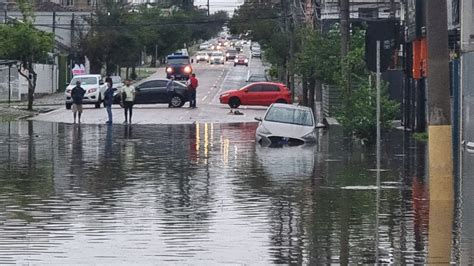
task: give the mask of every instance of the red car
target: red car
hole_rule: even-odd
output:
[[[248,59],[245,55],[240,54],[240,55],[237,56],[234,60],[234,68],[237,65],[244,65],[248,67],[249,60]]]
[[[292,99],[290,90],[283,84],[279,83],[269,82],[255,82],[237,90],[230,90],[225,92],[220,95],[220,103],[224,104],[228,104],[232,108],[237,108],[241,105],[252,105],[269,106],[273,103],[292,103]]]

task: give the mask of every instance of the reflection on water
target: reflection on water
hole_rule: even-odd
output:
[[[21,122],[0,125],[0,222],[0,263],[117,264],[155,264],[159,262],[199,264],[278,264],[373,263],[379,253],[379,261],[398,263],[424,263],[427,258],[429,211],[424,146],[404,137],[401,132],[394,132],[384,146],[382,167],[389,170],[382,173],[378,213],[376,207],[375,173],[367,170],[375,167],[375,152],[346,142],[337,128],[320,135],[318,145],[274,149],[256,146],[254,141],[256,124],[214,124],[142,126],[68,125],[64,124]],[[458,251],[465,262],[471,259],[473,229],[463,225],[463,243]],[[472,213],[464,212],[464,219],[474,220]],[[379,242],[374,241],[377,229]]]

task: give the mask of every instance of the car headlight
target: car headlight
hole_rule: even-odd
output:
[[[231,54],[227,53],[226,56],[229,57],[230,55]]]
[[[209,56],[205,56],[205,59],[208,60],[209,58]]]
[[[248,63],[248,59],[245,59],[244,62],[247,63]]]
[[[186,66],[184,69],[184,72],[187,73],[191,73],[192,70],[190,66]]]
[[[238,59],[235,59],[234,62],[237,63],[238,63]]]
[[[174,70],[170,67],[169,66],[166,70],[167,73],[172,73],[173,71]]]
[[[266,127],[261,124],[258,128],[258,133],[266,135],[272,134],[271,133]]]
[[[225,94],[221,94],[220,97],[227,97],[231,94],[227,93],[223,93]]]
[[[97,91],[97,88],[92,88],[88,90],[87,93],[93,93]]]

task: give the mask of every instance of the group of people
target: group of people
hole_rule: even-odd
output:
[[[121,101],[120,105],[124,108],[125,119],[124,124],[131,124],[132,122],[133,104],[134,106],[136,92],[135,87],[131,85],[131,81],[127,79],[124,84],[121,90]],[[81,82],[77,81],[75,86],[71,92],[71,97],[73,101],[72,109],[74,121],[75,124],[78,117],[78,123],[81,123],[81,117],[83,109],[82,106],[83,98],[86,92],[81,86]],[[108,75],[106,79],[107,88],[104,93],[104,103],[108,116],[107,124],[112,124],[112,105],[114,101],[114,92],[117,90],[113,88],[113,83],[111,78]],[[196,92],[198,85],[198,81],[195,74],[193,73],[186,83],[188,90],[190,108],[196,108]],[[174,94],[174,83],[175,77],[171,75],[171,79],[167,82],[168,104],[169,108],[173,107],[172,102]]]

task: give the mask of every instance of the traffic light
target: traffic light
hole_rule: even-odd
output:
[[[380,52],[381,57],[380,60],[380,71],[383,72],[387,70],[391,63],[395,52],[400,43],[400,26],[399,22],[393,19],[388,19],[384,20],[376,20],[368,22],[368,27],[366,33],[366,38],[365,55],[365,59],[367,67],[370,71],[377,72],[376,65],[376,53],[377,49],[376,44],[377,40],[380,40],[381,45]]]

